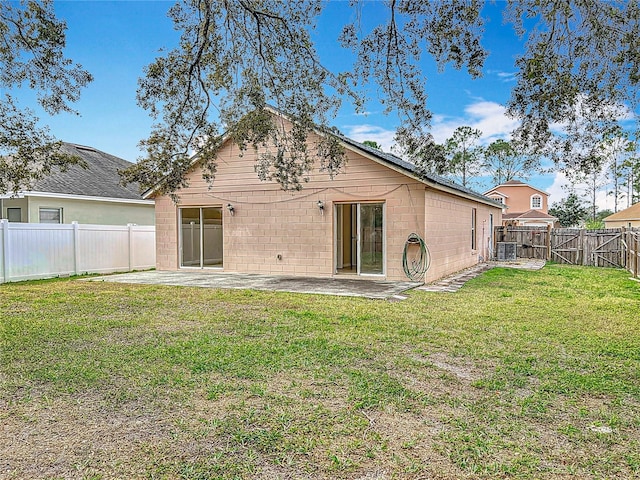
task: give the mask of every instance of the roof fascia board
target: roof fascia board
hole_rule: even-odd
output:
[[[115,203],[130,203],[144,205],[154,205],[154,200],[136,199],[130,199],[109,197],[89,196],[48,192],[31,191],[19,192],[24,197],[58,198],[61,199],[78,200],[95,201]]]
[[[484,193],[482,195],[488,196],[493,194],[498,195],[504,198],[509,198],[509,196],[499,191],[494,189],[495,190],[491,190]]]

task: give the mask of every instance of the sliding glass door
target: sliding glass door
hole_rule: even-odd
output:
[[[335,273],[349,273],[363,275],[384,275],[385,242],[384,221],[384,203],[354,203],[352,204],[336,204],[335,209],[335,230],[336,234],[334,238],[336,262]]]
[[[376,274],[380,275],[384,273],[383,264],[383,204],[361,204],[359,211],[359,229],[360,233],[359,238],[360,253],[359,274]]]
[[[194,267],[198,268],[223,266],[223,240],[222,207],[190,207],[188,208],[180,208],[180,266],[185,267]]]

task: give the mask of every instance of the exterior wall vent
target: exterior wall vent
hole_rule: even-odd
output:
[[[515,261],[517,257],[516,258],[517,243],[513,242],[497,242],[497,261]]]

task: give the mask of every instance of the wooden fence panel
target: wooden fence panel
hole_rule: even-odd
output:
[[[578,265],[582,264],[583,259],[582,240],[583,230],[579,229],[565,228],[551,230],[551,260],[560,263]]]
[[[602,267],[625,268],[629,270],[634,277],[640,277],[640,229],[608,229],[592,230],[565,228],[548,229],[537,227],[505,226],[497,226],[494,237],[497,242],[515,242],[517,246],[517,257],[522,258],[531,258],[551,260],[559,263]]]
[[[494,237],[497,242],[513,242],[517,244],[517,250],[516,254],[518,258],[548,259],[549,230],[543,227],[513,226],[508,227],[496,227],[496,233]]]
[[[626,268],[626,253],[623,247],[623,230],[619,229],[602,229],[600,230],[589,230],[585,231],[583,242],[585,254],[583,264],[601,267]]]

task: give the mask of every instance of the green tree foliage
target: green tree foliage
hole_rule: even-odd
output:
[[[376,141],[366,140],[362,144],[378,150],[382,150],[382,147]]]
[[[444,145],[442,145],[432,142],[431,143],[422,147],[419,156],[413,158],[420,174],[427,174],[448,175],[450,165],[449,163],[446,149]]]
[[[594,154],[593,156],[583,161],[584,165],[584,170],[575,172],[569,177],[574,186],[581,185],[581,189],[589,200],[590,220],[595,221],[598,213],[597,199],[598,193],[604,189],[608,184],[604,170],[602,158]]]
[[[632,156],[635,152],[635,142],[629,141],[629,134],[621,129],[617,128],[605,136],[599,146],[599,154],[603,158],[612,189],[610,193],[614,198],[614,213],[618,211],[618,205],[623,197],[624,191],[623,187],[625,180],[629,182],[633,175],[629,170],[633,168],[633,163]]]
[[[589,210],[575,192],[571,192],[567,197],[559,202],[554,203],[549,210],[549,214],[557,217],[559,222],[562,227],[572,227],[577,226],[588,218],[589,214]]]
[[[467,186],[473,176],[479,174],[482,164],[483,149],[478,144],[482,133],[479,129],[474,129],[468,126],[461,126],[456,129],[450,138],[446,139],[445,148],[448,159],[446,174],[447,173],[457,178],[463,186]]]
[[[81,88],[92,80],[90,74],[63,56],[66,24],[55,17],[52,0],[26,0],[19,2],[0,1],[0,90],[2,97],[0,104],[0,193],[14,192],[30,187],[34,181],[48,174],[55,168],[66,168],[71,164],[80,162],[79,158],[63,154],[59,149],[60,145],[45,128],[38,126],[38,119],[31,110],[19,108],[15,93],[21,88],[26,87],[37,92],[37,100],[45,112],[52,115],[62,112],[74,112],[70,104],[78,100]]]
[[[637,156],[637,142],[633,142],[633,150],[629,156],[623,161],[623,168],[626,173],[626,177],[624,182],[627,190],[626,197],[627,195],[627,207],[640,201],[640,157]]]
[[[313,146],[304,141],[313,128],[325,129],[343,101],[351,102],[362,113],[367,100],[373,96],[398,117],[397,144],[411,157],[423,160],[435,150],[428,131],[432,113],[427,109],[426,78],[420,65],[426,55],[442,70],[447,66],[465,70],[473,77],[480,76],[488,53],[481,44],[484,21],[481,0],[393,0],[386,2],[388,13],[379,25],[365,26],[367,1],[350,1],[353,14],[337,40],[353,55],[354,63],[343,72],[333,72],[322,66],[311,36],[325,3],[321,0],[286,2],[278,0],[243,0],[226,3],[212,0],[181,0],[168,12],[182,35],[180,45],[149,64],[139,85],[138,101],[157,121],[151,134],[142,144],[148,155],[128,173],[128,178],[149,187],[165,176],[164,191],[171,192],[184,185],[184,176],[190,165],[189,152],[200,150],[207,181],[215,176],[215,157],[223,132],[243,149],[261,147],[256,169],[260,178],[277,180],[284,189],[299,189],[316,159],[331,176],[339,173],[345,155],[329,135]],[[569,170],[583,166],[583,161],[591,156],[597,138],[610,128],[622,104],[635,105],[640,77],[640,8],[637,2],[529,0],[510,0],[504,9],[505,18],[526,41],[525,51],[516,59],[516,83],[507,110],[522,122],[514,138],[538,152],[544,151]],[[268,103],[287,113],[297,126],[291,132],[264,109]]]
[[[568,172],[578,169],[589,172],[601,138],[617,128],[617,121],[628,114],[626,109],[638,106],[640,73],[640,5],[637,1],[613,2],[605,0],[583,1],[509,1],[504,18],[513,24],[518,34],[526,39],[526,49],[516,60],[516,84],[512,91],[507,113],[523,121],[513,136],[518,140],[534,147],[554,160]]]
[[[486,146],[483,152],[484,158],[483,169],[487,171],[491,176],[494,184],[498,185],[516,178],[527,179],[537,164],[537,156],[525,153],[514,143],[499,139]]]
[[[614,212],[608,209],[596,211],[596,215],[592,218],[588,219],[584,226],[588,229],[601,229],[605,228],[604,218],[605,218],[613,214]]]

